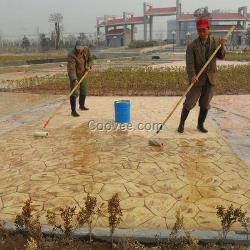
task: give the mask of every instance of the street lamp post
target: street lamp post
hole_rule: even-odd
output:
[[[100,42],[100,35],[98,33],[97,38],[97,45],[99,48]]]
[[[187,46],[189,44],[189,40],[191,33],[189,32],[186,33],[187,39]]]
[[[173,53],[175,48],[174,47],[175,38],[176,32],[176,31],[172,31],[173,41]]]

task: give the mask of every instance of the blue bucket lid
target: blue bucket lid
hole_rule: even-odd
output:
[[[118,100],[116,101],[114,102],[116,103],[130,103],[130,100]]]

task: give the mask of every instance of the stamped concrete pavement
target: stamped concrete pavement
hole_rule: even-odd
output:
[[[17,117],[4,129],[0,128],[0,198],[0,219],[13,221],[25,200],[32,197],[34,208],[41,217],[42,224],[47,222],[45,217],[47,209],[57,209],[69,205],[81,206],[88,193],[96,196],[99,203],[106,202],[116,191],[120,195],[123,212],[123,220],[120,227],[125,228],[164,228],[173,226],[175,213],[180,210],[185,219],[184,223],[186,229],[211,229],[216,230],[220,229],[219,221],[216,217],[216,205],[241,207],[250,214],[250,171],[246,164],[233,152],[231,147],[221,135],[219,130],[208,122],[207,126],[209,130],[209,134],[201,134],[196,130],[197,110],[192,111],[186,125],[186,131],[182,136],[175,131],[179,118],[180,108],[173,116],[158,137],[164,144],[164,148],[148,147],[148,139],[155,133],[151,129],[153,124],[162,122],[177,100],[175,97],[131,97],[133,129],[129,131],[123,128],[116,128],[113,122],[113,103],[118,97],[91,97],[86,100],[90,110],[82,112],[78,119],[70,117],[69,106],[67,102],[58,110],[56,116],[50,123],[48,129],[50,135],[46,138],[33,138],[33,131],[40,130],[43,123],[52,111],[53,104],[33,106],[32,111],[26,110],[21,117]],[[108,219],[104,217],[98,221],[97,226],[108,227]],[[138,129],[140,124],[145,127]],[[105,124],[106,130],[101,129]],[[54,106],[58,106],[56,99]]]

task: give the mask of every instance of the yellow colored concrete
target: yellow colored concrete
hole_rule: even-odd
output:
[[[48,113],[43,114],[43,119],[2,133],[0,139],[0,219],[13,220],[16,213],[20,211],[24,201],[30,196],[34,202],[34,207],[41,216],[41,221],[45,223],[45,213],[47,209],[56,209],[67,205],[80,207],[83,203],[87,193],[97,196],[99,203],[106,202],[114,193],[119,192],[124,216],[121,227],[128,228],[164,228],[173,226],[175,213],[179,210],[184,217],[185,229],[219,229],[220,225],[216,215],[216,205],[241,207],[250,214],[250,170],[232,151],[230,147],[211,124],[207,122],[208,134],[201,134],[196,130],[197,110],[192,111],[186,125],[186,131],[182,136],[175,131],[179,120],[180,108],[174,115],[168,123],[166,127],[158,136],[165,145],[163,149],[148,146],[148,140],[154,133],[150,131],[99,131],[89,131],[88,126],[88,120],[95,120],[103,123],[113,121],[113,101],[120,98],[108,97],[92,97],[87,99],[87,104],[91,109],[86,112],[81,112],[80,118],[71,118],[68,102],[61,108],[55,118],[49,125],[49,138],[34,138],[32,134],[35,130],[39,130]],[[135,126],[140,122],[162,122],[175,103],[177,99],[169,97],[134,97],[130,98],[132,102],[132,121]],[[102,218],[96,226],[108,226],[108,218]]]

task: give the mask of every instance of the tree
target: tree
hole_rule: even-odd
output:
[[[22,40],[22,45],[21,43],[22,48],[26,49],[27,50],[30,46],[30,40],[24,35],[23,39]]]
[[[80,33],[79,34],[78,39],[82,41],[82,42],[86,42],[86,40],[88,40],[86,35],[84,35],[86,34],[82,32]]]
[[[2,30],[0,30],[0,48],[4,47],[3,46],[2,34]]]
[[[56,43],[56,35],[54,30],[51,34],[50,42],[50,46],[51,48],[55,47]]]
[[[55,41],[55,49],[58,50],[59,48],[60,41],[62,30],[62,25],[63,17],[61,13],[54,13],[52,14],[51,14],[49,18],[49,22],[54,24],[55,30],[55,36],[56,34]]]
[[[66,39],[65,44],[66,48],[73,48],[75,46],[77,39],[77,38],[74,34],[70,34],[70,36],[69,34],[67,38],[66,36]]]
[[[211,15],[208,10],[208,7],[203,7],[205,8],[200,8],[196,10],[195,9],[194,16],[197,18],[210,18]]]
[[[45,51],[49,49],[49,40],[46,36],[45,34],[40,34],[40,45],[43,51]]]

